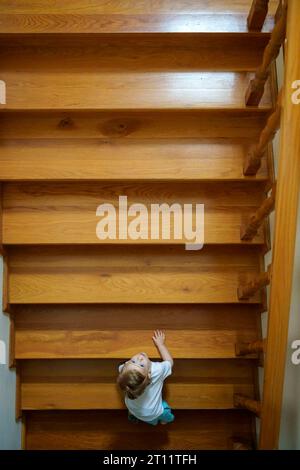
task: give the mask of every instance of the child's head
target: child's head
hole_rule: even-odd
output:
[[[144,391],[147,386],[150,382],[150,369],[151,363],[146,353],[138,353],[130,359],[126,361],[122,370],[118,377],[117,382],[120,388],[125,392],[129,399],[135,399],[139,397]]]

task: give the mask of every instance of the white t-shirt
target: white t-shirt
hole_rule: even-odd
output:
[[[170,361],[156,362],[151,362],[151,383],[146,388],[142,395],[133,400],[125,396],[125,403],[130,413],[140,420],[148,422],[156,419],[163,413],[162,394],[162,390],[164,381],[172,372],[172,367]],[[119,365],[119,372],[121,372],[125,364]]]

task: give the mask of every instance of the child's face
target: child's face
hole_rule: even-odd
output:
[[[135,355],[125,363],[125,366],[127,370],[129,369],[133,369],[137,370],[143,374],[144,376],[149,375],[150,371],[150,367],[151,363],[147,354],[143,352],[142,352]]]

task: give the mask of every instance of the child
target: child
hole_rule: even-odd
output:
[[[174,417],[168,404],[162,400],[162,391],[164,380],[172,373],[173,359],[165,344],[165,334],[157,329],[152,338],[157,348],[162,359],[162,362],[151,362],[146,353],[139,353],[123,364],[119,366],[119,375],[117,379],[118,386],[125,392],[125,403],[129,411],[129,419],[133,421],[144,421],[152,425],[156,425],[160,422],[162,424],[166,424],[174,421]]]

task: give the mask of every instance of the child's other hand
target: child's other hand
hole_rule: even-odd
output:
[[[153,332],[155,333],[154,334],[152,338],[154,342],[157,346],[162,345],[164,344],[165,340],[165,333],[163,331],[157,330]]]

